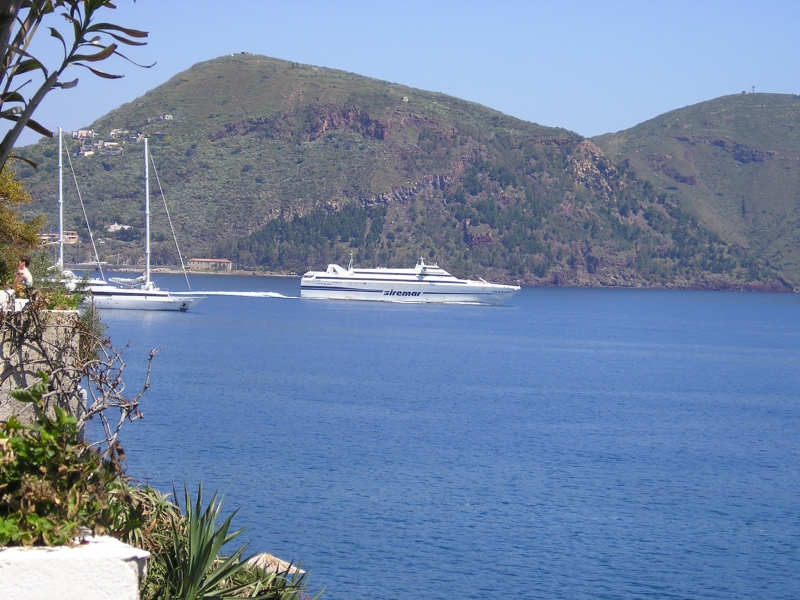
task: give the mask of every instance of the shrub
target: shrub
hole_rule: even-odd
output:
[[[121,448],[115,444],[108,448],[105,456],[82,440],[76,419],[57,406],[45,410],[43,398],[48,391],[48,377],[40,372],[41,380],[29,389],[12,391],[12,396],[19,401],[32,403],[37,419],[31,426],[22,425],[15,416],[0,425],[0,547],[11,545],[73,545],[86,528],[95,534],[103,534],[121,513],[126,496],[121,460],[125,457]]]
[[[151,552],[147,575],[141,586],[141,595],[144,600],[167,599],[195,600],[220,597],[232,598],[241,597],[269,600],[299,600],[306,597],[307,575],[301,572],[293,574],[291,566],[282,572],[268,572],[251,565],[243,557],[246,546],[242,546],[228,556],[220,556],[223,546],[240,535],[244,529],[229,532],[234,513],[226,517],[218,527],[221,505],[215,493],[204,508],[201,483],[194,501],[184,488],[184,511],[167,496],[150,487],[134,487],[129,490],[126,513],[119,518],[123,541]]]

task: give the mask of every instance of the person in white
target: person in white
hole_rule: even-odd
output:
[[[17,266],[17,272],[12,286],[15,291],[17,291],[21,288],[25,290],[31,286],[33,282],[33,278],[28,268],[30,264],[30,258],[24,255],[19,258]]]
[[[19,259],[17,266],[17,271],[11,289],[4,290],[0,290],[0,311],[7,311],[20,310],[15,304],[15,298],[26,298],[28,290],[33,282],[33,278],[28,268],[30,261],[29,257],[22,255]],[[27,302],[27,300],[18,300],[18,302]]]

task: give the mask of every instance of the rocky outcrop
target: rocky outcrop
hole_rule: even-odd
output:
[[[295,139],[299,134],[304,142],[315,141],[328,131],[346,128],[357,131],[361,135],[383,141],[388,133],[388,127],[362,110],[355,107],[344,108],[331,106],[310,105],[300,109],[283,113],[277,116],[247,119],[227,124],[209,136],[210,141],[215,142],[225,137],[261,134],[273,139]]]
[[[619,179],[616,169],[606,160],[601,150],[590,141],[585,140],[577,144],[570,156],[569,163],[577,182],[592,190],[607,202],[612,197],[613,191],[609,181]]]
[[[706,136],[673,136],[676,140],[690,145],[707,144],[721,149],[730,154],[733,159],[742,164],[746,164],[756,162],[763,162],[765,157],[774,156],[778,153],[771,151],[766,151],[753,148],[735,141],[729,138],[714,138]]]
[[[475,226],[471,225],[468,218],[465,223],[465,240],[469,246],[469,247],[473,249],[480,246],[489,246],[492,242],[492,230],[488,225],[482,224]]]
[[[341,109],[329,106],[309,106],[306,110],[306,117],[309,128],[306,141],[314,141],[327,132],[331,130],[347,128],[356,130],[362,135],[379,140],[384,140],[387,133],[387,127],[377,120],[370,117],[366,112],[354,107]]]

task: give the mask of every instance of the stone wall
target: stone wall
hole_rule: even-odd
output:
[[[16,415],[25,423],[33,418],[33,408],[30,404],[17,402],[8,394],[11,390],[28,388],[39,380],[36,372],[44,371],[50,374],[51,380],[80,380],[77,361],[80,338],[77,324],[80,317],[78,311],[47,311],[27,309],[17,312],[0,312],[0,355],[2,362],[0,373],[0,421],[5,421],[12,415]],[[62,397],[63,407],[77,416],[80,403],[76,394],[66,402]]]

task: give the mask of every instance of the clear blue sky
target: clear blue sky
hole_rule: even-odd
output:
[[[35,118],[45,125],[69,131],[83,127],[110,110],[141,95],[197,62],[242,51],[343,70],[460,97],[542,125],[565,127],[586,136],[625,129],[667,111],[756,86],[756,92],[800,93],[800,32],[800,1],[608,1],[332,0],[117,0],[118,10],[107,12],[106,20],[151,32],[145,48],[125,49],[130,57],[140,63],[158,62],[148,71],[119,61],[104,68],[127,75],[120,81],[101,80],[78,68],[74,73],[81,80],[77,89],[53,91]],[[22,142],[35,141],[39,136],[29,135]],[[42,42],[56,43],[42,35]]]

